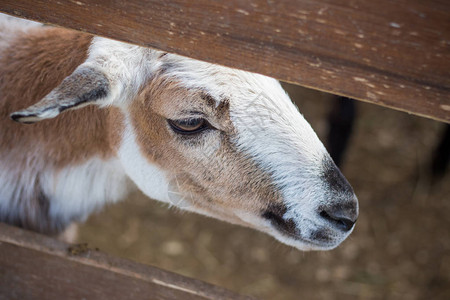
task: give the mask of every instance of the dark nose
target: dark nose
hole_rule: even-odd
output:
[[[358,216],[358,202],[354,194],[354,192],[351,186],[343,175],[331,159],[324,159],[324,169],[323,178],[328,190],[328,195],[330,203],[324,206],[320,207],[319,212],[320,216],[342,231],[348,231],[353,228]]]
[[[320,212],[320,216],[325,219],[329,222],[333,224],[339,229],[344,231],[348,231],[353,228],[354,225],[356,221],[356,217],[352,217],[352,219],[350,219],[350,217],[347,211],[339,209],[335,209],[327,208],[329,209],[325,209]]]

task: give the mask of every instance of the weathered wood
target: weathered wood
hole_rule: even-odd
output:
[[[32,299],[165,299],[251,299],[247,297],[237,295],[224,289],[196,280],[148,266],[110,256],[83,246],[77,248],[45,236],[23,230],[0,223],[0,299],[10,300],[17,299],[23,300]]]
[[[62,1],[52,0],[0,0],[0,11],[18,16],[88,32],[107,37],[177,53],[191,57],[264,74],[293,83],[386,106],[439,120],[450,122],[450,1],[443,0],[352,0],[309,0],[269,1],[257,0],[249,1],[235,0],[225,1],[139,0],[117,1],[95,0]]]

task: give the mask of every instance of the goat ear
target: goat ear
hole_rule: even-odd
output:
[[[77,109],[87,105],[95,103],[100,105],[106,103],[111,97],[111,91],[110,82],[105,74],[100,70],[92,66],[80,65],[72,74],[65,78],[59,86],[54,89],[41,100],[37,103],[23,110],[12,113],[10,117],[15,121],[23,123],[34,123],[42,120],[56,117],[63,111],[71,109]]]

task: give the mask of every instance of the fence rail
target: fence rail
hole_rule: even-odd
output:
[[[248,300],[252,298],[235,294],[223,288],[215,286],[153,267],[114,257],[89,248],[85,245],[72,246],[45,236],[0,223],[0,299],[10,300],[43,299],[91,299],[100,300],[129,299],[186,300],[225,299]]]
[[[87,32],[102,36],[172,52],[202,60],[260,73],[293,83],[390,107],[396,109],[443,121],[450,122],[450,1],[432,0],[380,0],[376,1],[360,0],[302,0],[272,1],[254,0],[250,1],[234,0],[227,1],[137,0],[120,1],[94,0],[60,1],[56,0],[0,0],[0,11],[17,16]]]

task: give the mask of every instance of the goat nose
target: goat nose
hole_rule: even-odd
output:
[[[352,229],[355,223],[357,218],[352,210],[348,210],[337,207],[329,208],[325,209],[320,212],[320,216],[325,219],[329,222],[333,224],[339,229],[343,231],[348,231]]]
[[[348,231],[352,229],[358,216],[358,201],[351,186],[343,175],[331,159],[324,159],[324,169],[323,178],[329,189],[329,197],[333,199],[334,204],[328,205],[319,209],[319,215],[330,223],[334,224],[334,226],[343,231]]]

